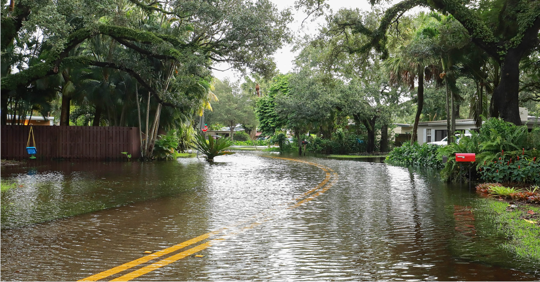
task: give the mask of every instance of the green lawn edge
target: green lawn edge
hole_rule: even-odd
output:
[[[386,155],[329,155],[326,157],[331,158],[335,158],[350,159],[354,159],[371,158],[385,158],[388,156]]]
[[[508,242],[503,245],[503,248],[526,260],[531,260],[536,262],[540,262],[540,237],[537,235],[540,234],[540,225],[528,222],[524,219],[529,211],[540,214],[540,207],[532,205],[524,204],[514,205],[504,201],[499,201],[490,199],[486,199],[487,203],[486,208],[492,215],[493,219],[498,231],[503,233],[505,237],[510,238]],[[517,206],[517,208],[510,208],[513,206]],[[538,218],[533,221],[538,221]]]

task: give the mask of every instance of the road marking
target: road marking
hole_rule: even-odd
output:
[[[259,214],[247,220],[240,221],[230,226],[219,229],[194,238],[168,248],[121,265],[91,276],[78,281],[97,281],[107,277],[124,271],[150,261],[210,238],[223,232],[228,229],[248,223],[259,216]],[[220,238],[214,239],[159,261],[146,266],[134,271],[110,281],[128,281],[145,274],[172,263],[210,247],[214,243],[254,228],[271,219],[274,215],[270,215],[257,222],[254,222],[238,231],[226,234]],[[304,163],[315,166],[326,172],[325,179],[315,187],[304,193],[291,202],[297,202],[286,209],[294,209],[307,202],[311,201],[325,192],[336,183],[338,178],[337,174],[331,169],[315,163],[287,158],[278,158],[282,159]],[[323,189],[300,201],[299,200],[307,196],[321,188],[324,187]],[[334,179],[327,185],[326,185],[333,175]]]

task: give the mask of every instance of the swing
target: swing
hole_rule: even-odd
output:
[[[31,155],[30,159],[35,159],[35,156],[34,156],[37,152],[37,150],[35,146],[35,141],[34,134],[32,126],[30,128],[28,140],[26,149],[28,154]],[[33,145],[31,148],[29,145],[30,139],[30,135],[32,136],[33,144]]]

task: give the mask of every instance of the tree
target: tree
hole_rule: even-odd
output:
[[[361,18],[341,18],[335,23],[343,28],[351,28],[354,33],[360,33],[370,37],[370,42],[351,51],[363,53],[373,49],[382,54],[383,58],[388,56],[387,44],[388,40],[387,34],[391,25],[399,20],[403,13],[414,7],[419,6],[429,7],[439,11],[444,14],[449,14],[462,24],[469,34],[473,42],[500,65],[502,75],[499,83],[494,92],[494,100],[495,108],[503,119],[518,125],[521,124],[518,108],[519,79],[520,73],[519,67],[520,61],[538,47],[540,41],[538,35],[540,28],[540,2],[531,0],[524,0],[508,1],[504,0],[471,2],[469,6],[458,0],[404,0],[387,9],[377,29],[371,29],[364,24]],[[316,1],[306,1],[308,6],[313,6]],[[371,0],[372,4],[379,1]]]
[[[256,123],[256,119],[252,101],[253,97],[242,92],[240,90],[237,84],[231,82],[227,79],[222,82],[216,79],[214,87],[215,87],[214,93],[218,97],[218,101],[214,103],[213,112],[207,114],[207,123],[219,123],[227,125],[230,131],[231,140],[234,140],[234,130],[237,124],[246,124],[251,125]]]
[[[279,118],[276,112],[275,108],[276,102],[275,100],[277,95],[281,94],[287,97],[289,89],[289,80],[292,75],[285,75],[281,74],[274,77],[271,82],[270,87],[267,94],[257,100],[256,105],[256,112],[259,123],[260,129],[264,135],[273,135],[277,129],[280,129],[285,126],[285,121]]]
[[[215,1],[172,1],[164,4],[137,0],[100,2],[87,0],[75,1],[16,1],[13,10],[6,5],[2,5],[2,60],[11,64],[2,73],[2,99],[9,96],[11,92],[30,87],[39,79],[61,73],[67,68],[93,66],[118,70],[129,74],[158,101],[158,105],[180,108],[184,106],[178,100],[169,100],[163,86],[168,83],[155,75],[156,60],[170,60],[187,70],[188,76],[204,80],[209,74],[212,62],[227,62],[239,69],[249,68],[263,74],[273,73],[274,66],[270,55],[289,39],[287,24],[291,19],[289,10],[280,12],[268,0],[260,0],[256,2],[231,0]],[[123,49],[120,55],[103,61],[87,55],[77,56],[72,51],[97,35],[108,37]],[[36,52],[26,52],[31,46],[36,50],[47,50],[36,64],[27,64]],[[2,125],[6,122],[7,107],[4,99],[2,105]],[[42,31],[40,38],[33,32],[38,29]],[[16,74],[12,70],[16,65],[20,69]]]

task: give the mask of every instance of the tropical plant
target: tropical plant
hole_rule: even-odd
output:
[[[392,150],[386,158],[385,162],[392,164],[402,165],[409,166],[426,167],[433,168],[439,168],[443,167],[442,158],[439,153],[441,147],[425,143],[421,145],[415,142],[416,143],[405,142],[401,147],[397,147]]]
[[[229,139],[224,137],[216,139],[209,137],[207,141],[205,136],[201,134],[196,134],[194,141],[195,148],[200,152],[205,155],[207,162],[213,162],[216,156],[227,155],[234,154],[232,152],[224,150],[232,145],[232,141]]]
[[[160,160],[164,160],[173,159],[177,149],[179,145],[179,139],[177,135],[177,130],[171,130],[165,135],[159,135],[159,139],[156,142],[154,150],[154,156]]]

